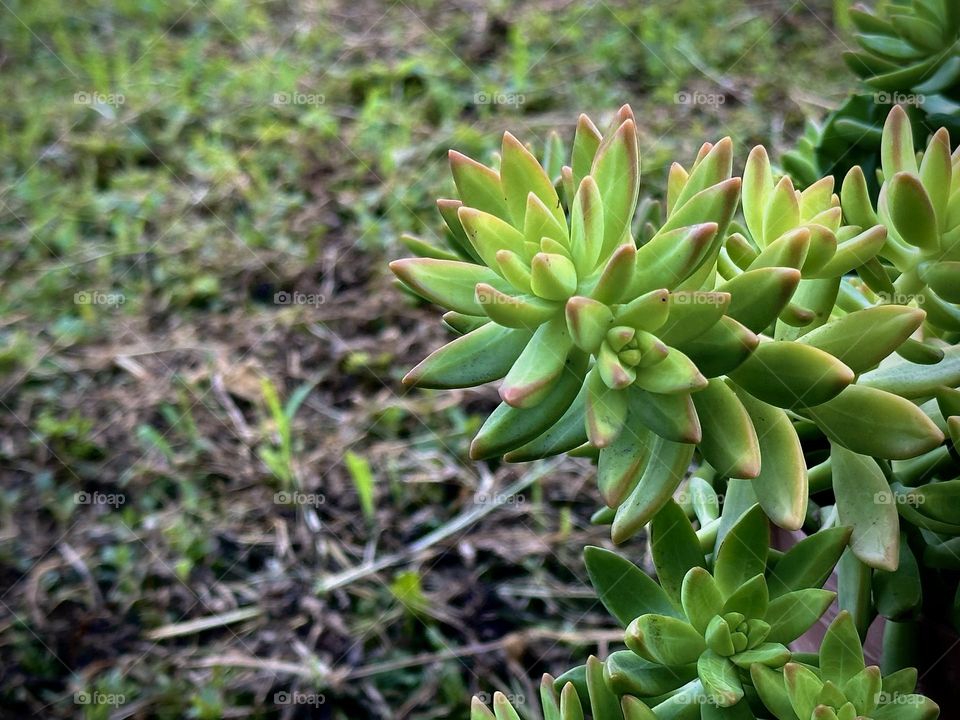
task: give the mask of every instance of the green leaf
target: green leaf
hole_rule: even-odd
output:
[[[637,202],[640,179],[640,158],[636,126],[633,119],[628,118],[617,128],[612,137],[604,141],[594,159],[591,171],[603,201],[603,238],[602,247],[605,255],[622,243],[630,228]]]
[[[902,460],[918,456],[935,448],[943,442],[944,434],[917,406],[902,397],[858,383],[847,388],[838,396],[820,405],[804,409],[802,413],[815,421],[819,428],[834,442],[855,452],[885,459]]]
[[[761,462],[759,474],[754,478],[752,485],[758,500],[765,513],[773,523],[787,530],[799,530],[806,516],[808,496],[808,477],[802,446],[792,422],[784,410],[760,401],[742,389],[733,386],[754,428],[758,439]]]
[[[597,481],[600,493],[609,508],[616,508],[625,500],[636,485],[649,460],[653,450],[655,436],[648,430],[627,425],[610,445],[599,450]]]
[[[532,193],[541,200],[546,207],[551,209],[557,221],[565,225],[566,221],[553,183],[534,156],[508,131],[503,137],[501,153],[500,179],[504,196],[515,227],[523,227],[525,218],[528,194]]]
[[[548,674],[544,674],[541,679],[540,690],[541,703],[543,710],[544,720],[562,720],[561,714],[558,701],[554,678]]]
[[[769,572],[768,583],[771,598],[775,599],[788,593],[809,588],[819,588],[823,586],[847,546],[852,530],[845,527],[835,527],[820,531],[802,540],[787,551]]]
[[[843,687],[843,694],[854,706],[858,715],[867,716],[871,715],[877,706],[882,687],[882,682],[879,668],[875,666],[866,668],[849,679]]]
[[[902,239],[925,252],[931,253],[936,251],[941,243],[936,213],[930,198],[917,174],[900,172],[894,175],[889,183],[886,198],[892,224]]]
[[[581,114],[578,120],[572,151],[572,166],[574,185],[578,187],[584,176],[589,174],[596,154],[602,140],[602,135],[591,120],[586,115]]]
[[[804,720],[810,718],[816,706],[816,701],[823,686],[822,681],[809,669],[802,665],[795,663],[787,663],[784,667],[784,683],[792,706],[798,717]]]
[[[731,302],[727,314],[754,332],[762,332],[785,310],[801,280],[801,272],[795,268],[775,267],[768,267],[749,270],[719,285],[717,290],[731,294]]]
[[[584,716],[582,706],[577,693],[573,684],[567,683],[561,692],[561,700],[560,704],[562,720],[584,720]]]
[[[711,621],[722,612],[724,605],[722,596],[713,577],[703,567],[694,567],[685,576],[682,584],[681,599],[684,612],[688,620],[698,632],[705,633]]]
[[[634,428],[637,421],[663,438],[676,442],[694,444],[700,442],[702,435],[701,427],[691,395],[679,394],[667,395],[647,392],[636,387],[628,389],[628,425]]]
[[[372,521],[375,512],[374,501],[374,477],[368,461],[351,450],[347,450],[344,455],[344,462],[359,498],[362,511],[367,521]]]
[[[676,443],[658,437],[655,442],[651,456],[639,481],[629,496],[617,510],[611,530],[611,537],[615,543],[620,544],[639,532],[669,500],[687,472],[695,446],[686,444]]]
[[[764,215],[764,229],[762,243],[765,246],[773,242],[782,235],[798,226],[800,222],[800,211],[799,200],[792,181],[788,176],[783,176],[774,188],[770,196]]]
[[[769,546],[769,529],[767,520],[758,504],[742,515],[723,540],[717,553],[714,575],[723,597],[728,598],[747,581],[759,574],[764,574]]]
[[[758,664],[773,668],[782,667],[791,657],[791,651],[781,643],[765,642],[754,648],[738,653],[730,658],[737,667],[748,671],[752,665]]]
[[[706,649],[703,637],[690,625],[685,621],[663,615],[647,614],[637,618],[626,628],[625,641],[630,649],[646,659],[667,666],[686,665],[697,661]]]
[[[578,189],[571,212],[570,251],[578,276],[586,277],[594,270],[601,256],[604,228],[604,209],[600,191],[593,177],[585,176]]]
[[[894,305],[881,305],[850,313],[808,333],[800,338],[799,342],[816,347],[834,356],[847,365],[856,373],[861,373],[874,367],[891,354],[922,325],[925,315],[923,311],[916,308]]]
[[[901,106],[895,105],[889,114],[884,127],[881,147],[882,167],[884,177],[889,179],[902,172],[916,173],[920,170],[917,165],[913,139],[913,133],[909,118]]]
[[[864,657],[860,639],[850,614],[842,610],[829,627],[824,637],[820,651],[820,669],[824,681],[830,681],[842,687],[849,680],[865,669]]]
[[[534,255],[531,261],[531,269],[530,288],[534,295],[547,300],[566,302],[577,289],[577,272],[572,261],[561,254],[541,252]]]
[[[702,550],[694,530],[680,506],[672,499],[667,501],[652,519],[650,530],[650,540],[651,552],[660,585],[676,606],[680,606],[682,599],[682,588],[691,569],[706,567]]]
[[[592,445],[600,449],[610,446],[617,438],[623,427],[627,412],[626,392],[611,389],[603,381],[596,365],[587,375],[588,394],[586,400],[586,425],[588,437]]]
[[[758,244],[763,243],[764,235],[763,226],[765,210],[774,188],[774,181],[770,161],[764,146],[756,146],[750,151],[743,174],[743,184],[742,203],[744,216],[751,235]]]
[[[899,556],[899,522],[896,507],[890,500],[891,493],[887,480],[875,459],[851,451],[834,443],[831,448],[834,490],[840,522],[853,528],[850,544],[852,551],[861,561],[874,568],[892,570],[896,569]]]
[[[854,381],[855,375],[851,369],[831,355],[819,349],[794,342],[775,341],[763,343],[734,371],[729,374],[731,379],[758,399],[778,407],[791,408],[817,406],[837,396]]]
[[[668,667],[645,660],[629,649],[611,653],[604,663],[604,678],[611,690],[620,695],[634,695],[640,697],[654,697],[670,693],[697,676],[696,664]]]
[[[726,598],[722,611],[724,615],[732,612],[739,613],[750,619],[761,619],[765,617],[769,602],[769,595],[767,585],[762,571],[745,582]]]
[[[750,667],[751,678],[759,696],[763,703],[778,720],[798,720],[785,686],[782,674],[763,665],[755,664]]]
[[[945,349],[944,359],[933,365],[919,364],[904,360],[884,364],[883,366],[860,377],[858,384],[890,392],[909,399],[931,397],[943,386],[954,388],[960,386],[960,347],[953,346]]]
[[[533,409],[518,409],[503,403],[488,417],[471,444],[470,455],[473,460],[499,456],[518,448],[538,437],[557,422],[571,405],[581,389],[585,375],[587,356],[573,352],[568,359],[568,366],[547,397]]]
[[[498,173],[458,152],[451,150],[449,154],[450,166],[460,199],[464,205],[496,216],[504,220],[510,217],[504,198]]]
[[[772,600],[769,605],[764,619],[770,626],[770,633],[766,639],[770,642],[787,644],[794,641],[810,629],[825,612],[836,596],[835,592],[814,588],[807,588],[786,593]]]
[[[622,698],[621,703],[621,709],[623,714],[624,720],[657,720],[655,713],[644,703],[635,697],[627,696]]]
[[[922,586],[919,568],[915,557],[904,535],[900,535],[899,562],[896,570],[892,572],[878,570],[873,575],[873,594],[878,613],[887,619],[898,620],[904,619],[920,607],[922,602]]]
[[[469,206],[461,206],[458,211],[458,217],[471,245],[489,268],[498,268],[496,253],[501,250],[511,250],[523,256],[525,239],[522,233],[497,215],[485,212]]]
[[[710,380],[706,388],[693,394],[692,398],[702,430],[702,437],[699,448],[704,458],[721,476],[751,479],[759,476],[761,467],[760,444],[753,424],[743,404],[724,380],[716,378]]]
[[[478,386],[501,378],[506,374],[527,345],[531,335],[529,331],[501,327],[491,322],[460,337],[435,351],[409,372],[403,379],[405,385],[419,387],[444,389]]]
[[[610,613],[624,626],[642,615],[651,614],[681,617],[662,588],[638,567],[618,554],[600,547],[588,546],[584,551],[584,558],[587,570],[598,597]]]
[[[495,692],[493,702],[496,720],[522,720],[505,695],[499,692]]]
[[[495,716],[484,704],[478,697],[473,697],[471,704],[471,720],[496,720]]]
[[[698,675],[711,703],[721,707],[730,707],[740,701],[744,695],[744,691],[740,682],[736,666],[727,658],[719,656],[711,650],[707,650],[700,657],[698,661]]]
[[[500,398],[510,406],[518,408],[533,408],[547,397],[561,375],[567,369],[567,360],[573,344],[563,317],[558,315],[538,328],[505,377],[499,389]],[[498,353],[500,349],[494,349],[489,352]]]
[[[469,263],[429,258],[407,258],[390,262],[390,268],[401,281],[417,294],[440,306],[470,315],[484,315],[483,309],[475,295],[475,286],[479,283],[485,283],[502,290],[510,289],[499,276],[489,268]]]

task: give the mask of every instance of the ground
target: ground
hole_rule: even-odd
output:
[[[450,146],[489,162],[507,128],[539,152],[550,129],[569,139],[580,111],[603,121],[627,101],[641,120],[645,192],[656,196],[671,160],[689,164],[701,142],[732,135],[741,164],[753,143],[765,142],[775,155],[853,86],[839,55],[848,43],[829,0],[703,0],[478,2],[294,0],[280,2],[125,0],[1,0],[0,229],[0,716],[54,718],[466,718],[468,695],[502,690],[525,704],[540,672],[559,672],[617,641],[616,625],[593,599],[577,548],[609,541],[588,519],[598,504],[590,464],[572,459],[539,467],[470,462],[466,445],[497,397],[494,388],[457,392],[407,391],[399,382],[405,371],[445,339],[437,311],[397,291],[385,263],[406,253],[397,239],[404,231],[435,238],[441,227],[432,200],[452,193],[445,162]],[[626,550],[643,562],[642,539]]]

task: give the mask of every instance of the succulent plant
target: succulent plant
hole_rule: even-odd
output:
[[[902,91],[906,90],[933,95],[955,87],[960,79],[960,7],[952,0],[896,0],[887,4],[889,11],[884,15],[873,12],[861,4],[851,10],[849,16],[859,32],[854,36],[862,50],[845,53],[844,57],[849,67],[871,87],[881,91]]]
[[[782,704],[765,709],[756,682],[818,676],[813,708],[802,698],[799,718],[891,717],[891,711],[819,672],[820,659],[792,654],[787,646],[823,613],[833,596],[819,588],[837,563],[840,605],[862,638],[876,614],[890,619],[884,650],[901,666],[913,662],[903,630],[926,612],[944,612],[932,581],[957,591],[960,571],[960,302],[960,153],[951,154],[948,132],[935,132],[922,155],[915,154],[918,129],[903,109],[893,109],[880,132],[876,199],[861,166],[847,171],[838,194],[833,177],[815,178],[799,191],[789,177],[778,176],[764,148],[753,148],[741,179],[734,176],[731,141],[704,144],[690,168],[671,165],[663,207],[648,199],[638,203],[639,160],[634,113],[624,106],[605,135],[584,115],[578,123],[568,166],[560,138],[552,135],[542,164],[512,136],[505,137],[497,170],[453,153],[450,160],[460,199],[439,201],[450,249],[407,238],[415,257],[391,265],[406,289],[449,310],[443,320],[458,337],[413,368],[405,382],[428,388],[468,387],[500,380],[500,403],[471,443],[471,456],[521,462],[568,452],[595,459],[603,508],[594,515],[620,544],[648,525],[657,583],[617,554],[591,547],[585,554],[589,572],[602,602],[625,625],[625,648],[561,675],[545,698],[560,697],[554,717],[577,717],[572,697],[590,704],[595,717],[728,718],[792,717]],[[813,534],[784,554],[769,549],[768,522]],[[498,720],[517,712],[501,697],[494,711]],[[936,712],[925,699],[916,706]]]
[[[873,173],[879,168],[881,136],[884,120],[892,104],[906,103],[916,134],[914,140],[919,143],[940,127],[946,127],[951,133],[960,134],[960,16],[953,0],[898,0],[884,4],[885,12],[872,11],[862,4],[849,10],[849,18],[857,30],[855,38],[861,49],[843,54],[847,64],[863,82],[866,92],[858,91],[820,123],[809,120],[796,148],[784,154],[783,166],[803,188],[825,175],[833,175],[838,181],[855,165],[864,170],[872,197],[876,197],[879,186]]]
[[[674,494],[696,454],[722,478],[751,478],[760,505],[782,528],[799,529],[807,512],[806,468],[794,420],[810,422],[839,445],[892,460],[923,453],[942,443],[943,433],[911,402],[879,389],[844,390],[909,340],[925,318],[917,307],[879,306],[848,313],[834,309],[846,273],[856,270],[872,281],[884,270],[874,255],[888,244],[884,227],[877,222],[846,224],[830,178],[797,192],[788,178],[776,178],[763,148],[752,151],[742,183],[744,227],[734,221],[742,180],[732,176],[732,143],[727,139],[703,146],[689,171],[676,163],[670,169],[664,219],[640,245],[631,232],[640,176],[634,113],[624,106],[604,137],[584,115],[578,123],[570,166],[561,166],[555,178],[510,134],[504,137],[499,171],[452,153],[450,162],[461,199],[440,201],[453,253],[418,241],[407,244],[423,257],[393,262],[392,269],[410,290],[451,310],[444,319],[461,336],[428,357],[404,378],[408,384],[436,388],[464,387],[499,380],[502,403],[481,427],[471,446],[472,457],[526,461],[577,449],[597,457],[599,489],[612,513],[612,535],[618,543],[638,532]],[[892,444],[876,412],[898,414],[919,428],[903,447]],[[551,143],[551,163],[561,152]]]
[[[544,720],[583,720],[586,710],[594,720],[656,720],[656,716],[645,703],[635,697],[628,695],[618,696],[605,684],[603,665],[597,658],[591,656],[586,665],[584,679],[585,689],[582,697],[572,682],[562,683],[560,689],[549,674],[543,676],[540,687],[541,713]],[[494,693],[492,713],[478,697],[473,698],[471,709],[471,720],[522,720],[520,715],[506,696],[501,693]]]
[[[627,628],[625,640],[629,650],[650,663],[674,669],[678,679],[685,677],[685,668],[696,667],[696,681],[703,693],[703,704],[730,708],[745,698],[740,671],[748,671],[755,664],[778,669],[792,658],[787,645],[808,630],[824,613],[835,597],[834,593],[806,585],[825,579],[825,574],[795,578],[776,577],[773,597],[766,577],[769,546],[767,521],[759,506],[754,506],[741,517],[719,543],[712,575],[703,565],[693,565],[682,577],[679,606],[663,591],[656,604],[671,612],[648,612],[634,619]],[[808,550],[804,546],[786,561],[789,565]],[[840,533],[833,536],[841,548],[845,537]]]
[[[917,677],[917,670],[910,668],[882,677],[879,667],[865,665],[860,638],[849,613],[841,612],[828,628],[819,655],[819,667],[796,662],[787,663],[780,672],[756,663],[751,669],[751,677],[762,701],[778,720],[911,720],[931,720],[939,716],[939,707],[930,699],[914,693]]]

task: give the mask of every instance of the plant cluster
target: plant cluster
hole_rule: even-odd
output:
[[[862,89],[851,96],[821,124],[810,122],[796,149],[784,155],[783,166],[803,187],[824,175],[844,176],[853,166],[860,166],[865,172],[874,196],[878,188],[876,177],[884,119],[893,104],[901,104],[908,109],[915,128],[915,141],[921,142],[929,132],[944,126],[956,135],[960,132],[960,30],[960,7],[952,0],[894,0],[875,10],[857,4],[847,15],[856,32],[854,38],[860,50],[844,52],[845,63],[862,82]]]
[[[448,310],[443,320],[457,337],[413,368],[404,381],[426,389],[468,387],[498,381],[501,401],[470,445],[472,457],[528,461],[568,452],[596,459],[598,486],[606,506],[595,515],[619,545],[649,525],[660,586],[606,551],[588,550],[587,562],[601,599],[626,626],[626,649],[562,677],[544,693],[546,717],[577,717],[573,693],[591,707],[594,718],[697,717],[928,718],[940,712],[897,673],[885,685],[876,668],[865,668],[859,643],[876,614],[900,622],[924,612],[924,585],[945,581],[941,571],[960,567],[960,472],[955,445],[960,436],[960,153],[951,154],[949,132],[940,129],[919,154],[907,111],[895,106],[884,124],[879,163],[880,193],[874,202],[862,167],[851,168],[838,189],[830,175],[798,190],[790,176],[777,176],[765,149],[756,147],[737,177],[730,139],[705,144],[690,167],[671,166],[662,214],[639,200],[640,162],[635,115],[625,105],[605,133],[581,115],[567,165],[561,141],[554,135],[541,162],[514,136],[505,134],[497,168],[451,152],[451,168],[460,199],[437,202],[447,226],[447,248],[408,237],[415,257],[391,265],[406,289]],[[825,612],[833,597],[819,589],[846,547],[840,566],[840,606],[848,610],[832,624],[823,647],[856,644],[857,651],[837,670],[833,651],[799,657],[787,647]],[[768,550],[768,523],[811,536],[784,555]],[[904,668],[913,660],[897,641],[888,642],[889,659]],[[501,699],[495,709],[499,720],[513,713]],[[883,688],[909,699],[893,702]]]

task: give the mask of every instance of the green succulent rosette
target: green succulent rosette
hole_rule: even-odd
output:
[[[579,693],[573,682],[558,683],[548,674],[543,676],[540,688],[540,707],[542,720],[583,720],[586,713],[595,720],[656,720],[656,716],[644,702],[630,695],[617,696],[604,681],[604,665],[595,657],[591,656],[584,668],[583,682]],[[522,720],[521,716],[506,696],[498,692],[493,695],[492,712],[478,697],[474,698],[471,707],[471,720]]]
[[[795,657],[787,646],[814,625],[834,599],[835,593],[820,589],[844,550],[850,531],[838,527],[801,542],[785,554],[770,552],[768,520],[757,504],[736,517],[734,508],[726,512],[727,527],[720,537],[717,533],[695,533],[678,503],[670,502],[657,514],[651,526],[651,545],[658,581],[654,581],[624,557],[599,547],[586,548],[585,559],[592,583],[605,607],[624,625],[626,650],[614,651],[604,662],[605,685],[618,696],[631,695],[649,705],[657,718],[718,717],[766,717],[752,685],[750,670],[755,663],[777,670]],[[585,687],[587,667],[577,668],[560,677],[557,684]]]
[[[894,0],[887,4],[887,13],[874,12],[861,4],[850,10],[849,16],[858,31],[855,38],[861,50],[844,53],[844,58],[851,70],[869,86],[879,91],[895,92],[908,90],[929,95],[955,90],[960,82],[960,7],[952,0]]]
[[[912,668],[899,671],[883,677],[878,666],[866,666],[860,639],[850,614],[844,611],[831,623],[821,646],[818,665],[790,662],[778,671],[758,664],[751,667],[751,677],[762,701],[778,720],[933,720],[939,716],[939,707],[930,699],[914,692],[918,673]]]
[[[694,460],[718,477],[751,479],[755,500],[777,525],[799,529],[807,513],[807,467],[797,428],[807,425],[844,448],[890,460],[913,457],[939,447],[945,435],[913,402],[879,388],[858,388],[853,382],[907,343],[925,319],[918,307],[871,303],[845,276],[855,271],[876,286],[884,270],[876,255],[890,244],[883,224],[848,222],[829,177],[799,192],[787,177],[777,178],[762,147],[751,152],[743,178],[732,177],[732,142],[705,143],[691,167],[671,166],[663,220],[657,228],[645,222],[641,242],[633,235],[639,183],[639,156],[633,113],[625,106],[605,136],[584,115],[578,123],[570,166],[558,165],[558,144],[552,139],[543,165],[511,135],[505,135],[498,171],[453,153],[450,160],[461,200],[439,201],[449,229],[450,251],[409,239],[407,245],[422,257],[393,262],[392,268],[409,290],[449,310],[444,321],[461,336],[428,357],[404,378],[408,384],[431,388],[468,387],[499,380],[501,404],[485,422],[470,447],[473,458],[505,456],[508,461],[527,461],[574,450],[597,458],[599,488],[608,508],[614,541],[621,542],[638,532],[675,493]],[[835,307],[841,290],[861,300],[853,311]],[[902,423],[886,430],[877,414],[900,416]],[[915,427],[908,438],[889,438],[906,423]],[[743,220],[735,219],[742,184]],[[657,217],[647,206],[642,216]]]

